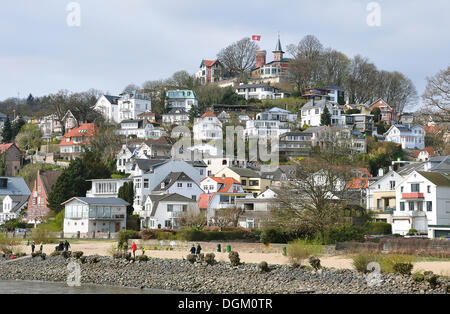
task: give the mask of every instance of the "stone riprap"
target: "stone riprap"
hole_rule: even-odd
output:
[[[382,274],[378,286],[368,286],[365,275],[352,270],[347,270],[328,268],[316,272],[303,267],[293,268],[287,265],[270,265],[271,271],[267,273],[260,273],[257,264],[244,264],[233,267],[230,263],[220,262],[214,265],[208,265],[201,263],[191,263],[185,260],[150,259],[146,262],[130,261],[108,257],[96,257],[88,256],[81,266],[81,283],[89,284],[171,290],[172,291],[215,294],[227,293],[236,294],[272,294],[276,293],[291,294],[303,292],[326,293],[379,293],[383,294],[428,293],[446,293],[449,285],[448,279],[439,278],[439,286],[433,289],[428,282],[415,282],[411,276],[395,274]],[[0,280],[32,280],[65,282],[69,273],[67,266],[70,260],[60,256],[53,257],[48,256],[44,261],[39,256],[32,258],[24,258],[8,263],[0,261]],[[92,261],[97,258],[96,264]]]

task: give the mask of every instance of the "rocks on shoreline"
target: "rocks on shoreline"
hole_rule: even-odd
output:
[[[286,265],[270,265],[270,272],[261,273],[257,264],[242,264],[238,266],[233,266],[226,262],[219,262],[213,266],[200,263],[191,263],[186,260],[172,260],[151,258],[147,261],[143,262],[99,256],[87,256],[85,262],[81,264],[81,283],[89,284],[169,290],[183,292],[217,294],[225,293],[232,294],[294,294],[300,291],[313,291],[317,293],[341,293],[364,294],[368,293],[385,294],[434,293],[447,293],[448,279],[441,279],[440,285],[434,289],[426,282],[415,282],[411,276],[404,276],[397,274],[381,274],[379,285],[368,286],[366,276],[353,270],[326,268],[316,271],[300,267],[296,268]],[[49,256],[44,260],[40,258],[26,258],[9,263],[0,262],[0,280],[34,280],[58,282],[65,282],[69,273],[67,266],[70,260],[60,256]]]

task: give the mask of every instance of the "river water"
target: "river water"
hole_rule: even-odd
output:
[[[79,287],[70,287],[65,283],[59,283],[36,281],[0,281],[0,294],[170,294],[177,293],[173,291],[149,289],[127,288],[108,286],[82,285]]]

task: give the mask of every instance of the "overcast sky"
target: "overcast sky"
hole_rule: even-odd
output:
[[[185,70],[191,73],[196,72],[202,59],[213,59],[220,49],[239,39],[256,34],[261,36],[260,48],[268,50],[268,62],[272,59],[271,51],[275,48],[277,33],[280,32],[283,48],[292,43],[297,43],[307,34],[315,35],[324,45],[342,51],[350,57],[359,54],[369,58],[380,69],[401,72],[412,79],[420,95],[424,92],[427,76],[432,76],[440,70],[449,66],[450,46],[450,0],[390,0],[378,1],[381,7],[381,27],[370,27],[367,23],[367,4],[372,1],[360,0],[278,0],[150,0],[78,0],[81,10],[81,27],[68,27],[67,20],[68,12],[65,7],[72,1],[60,0],[0,0],[0,100],[10,97],[26,97],[29,93],[40,96],[60,90],[81,91],[94,88],[113,94],[119,94],[128,83],[140,85],[147,80],[166,78],[178,70]]]

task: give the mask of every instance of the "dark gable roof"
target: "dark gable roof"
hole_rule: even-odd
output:
[[[257,172],[253,170],[245,168],[231,167],[228,168],[239,175],[239,176],[244,177],[248,177],[261,178],[261,175]]]
[[[121,97],[117,96],[105,95],[103,96],[111,103],[117,103],[117,100]]]
[[[68,200],[61,204],[61,205],[65,205],[65,204],[70,202],[75,199],[87,204],[92,205],[104,205],[109,206],[107,205],[114,206],[124,205],[126,206],[130,205],[129,203],[120,198],[116,198],[110,197],[111,198],[89,197],[72,197],[72,198]]]
[[[164,191],[168,189],[176,182],[182,181],[184,182],[188,181],[190,182],[194,182],[194,180],[192,179],[187,175],[183,172],[171,172],[171,173],[167,175],[167,177],[162,180],[154,190],[155,191]],[[164,183],[164,187],[162,188],[160,183]]]
[[[431,171],[436,172],[448,174],[450,174],[450,156],[444,156],[444,157],[440,163],[430,169]],[[438,160],[440,159],[435,159]]]
[[[196,160],[194,161],[185,161],[185,162],[194,167],[202,167],[206,168],[207,167],[206,163],[202,160]]]
[[[39,171],[40,175],[41,181],[48,196],[51,193],[53,185],[55,184],[59,176],[61,175],[62,171],[54,170],[52,171]]]
[[[438,186],[449,186],[450,188],[450,179],[444,175],[440,173],[434,172],[421,172],[419,171],[418,173],[430,181],[434,184]]]
[[[154,216],[156,212],[156,210],[160,202],[164,201],[165,202],[190,202],[197,203],[194,200],[181,195],[176,193],[171,193],[173,194],[165,194],[161,195],[157,194],[150,194],[149,196],[153,204],[152,207],[152,211],[150,216]]]
[[[24,205],[28,202],[29,196],[30,195],[10,195],[10,196],[13,201],[18,203],[11,209],[11,212],[15,212],[21,208]]]
[[[137,165],[139,168],[145,172],[149,171],[151,169],[155,166],[163,164],[169,161],[168,159],[135,159],[135,166]]]

